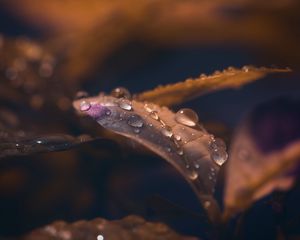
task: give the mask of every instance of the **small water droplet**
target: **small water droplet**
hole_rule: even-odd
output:
[[[111,110],[108,109],[105,111],[105,115],[110,116],[111,114]]]
[[[177,154],[182,156],[183,154],[183,150],[181,148],[177,150]]]
[[[174,139],[177,141],[181,141],[181,136],[177,135],[174,135]]]
[[[132,105],[131,101],[130,101],[127,99],[121,98],[123,99],[120,99],[118,103],[119,107],[125,110],[130,111],[132,110]]]
[[[159,118],[157,111],[153,111],[151,112],[150,113],[150,117],[156,120],[160,119]]]
[[[214,150],[211,154],[211,156],[214,162],[220,166],[224,164],[228,158],[228,156],[227,152],[223,149],[219,149],[215,151]]]
[[[208,76],[206,74],[202,74],[201,73],[200,78],[206,78]]]
[[[171,152],[171,148],[169,146],[167,149],[168,152]]]
[[[198,116],[193,110],[186,108],[184,109],[180,109],[175,115],[175,119],[177,122],[191,127],[196,126],[196,123],[197,125],[199,118],[198,120]]]
[[[234,68],[236,67],[230,66],[226,69],[229,71],[236,71],[238,69]]]
[[[88,97],[89,96],[87,92],[84,91],[80,91],[76,93],[75,98],[76,100]]]
[[[194,165],[197,170],[200,166],[200,165],[196,163],[195,165]]]
[[[142,118],[138,115],[132,115],[128,118],[127,123],[131,126],[137,128],[141,128],[144,124],[144,122]]]
[[[151,127],[153,127],[153,124],[151,123],[148,125]]]
[[[195,171],[191,171],[189,174],[189,178],[192,180],[196,180],[198,177],[198,173]]]
[[[138,128],[134,128],[133,132],[134,131],[136,133],[140,133],[140,129]]]
[[[80,103],[80,110],[83,111],[87,111],[91,108],[91,104],[89,102],[83,101]]]
[[[151,104],[148,103],[144,105],[144,108],[147,112],[152,113],[150,112],[154,111],[154,106],[155,105]]]
[[[124,98],[129,99],[131,98],[131,94],[130,93],[126,88],[122,87],[118,87],[114,89],[113,89],[110,94],[112,96],[116,98]]]
[[[166,127],[165,125],[162,129],[162,134],[167,137],[171,138],[173,134],[172,132],[172,128],[171,127],[166,125]]]
[[[210,207],[211,206],[211,202],[209,201],[205,201],[204,204],[204,208],[206,208],[206,209]]]

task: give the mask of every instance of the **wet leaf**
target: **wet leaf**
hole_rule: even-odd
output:
[[[171,229],[166,225],[162,223],[147,222],[147,221],[140,217],[132,215],[119,220],[110,221],[102,218],[97,218],[90,221],[80,221],[72,223],[62,222],[64,221],[58,221],[39,229],[35,230],[19,239],[25,240],[61,240],[69,239],[84,240],[95,240],[99,239],[120,240],[118,239],[127,240],[143,239],[148,240],[169,240],[196,240],[196,237],[182,236]]]
[[[96,140],[86,135],[75,137],[65,134],[50,134],[42,136],[31,136],[30,138],[28,133],[21,132],[22,136],[11,136],[7,133],[1,131],[2,135],[0,145],[0,159],[6,157],[27,155],[50,152],[54,152],[66,150],[73,148],[81,144],[85,143],[89,141]]]
[[[241,69],[237,69],[231,67],[221,72],[217,71],[211,75],[207,76],[205,75],[201,75],[197,78],[193,79],[187,79],[186,81],[168,85],[164,86],[160,86],[152,90],[141,93],[135,96],[137,100],[143,101],[147,101],[155,103],[164,106],[169,106],[183,103],[184,102],[200,96],[206,94],[217,91],[230,88],[238,88],[244,85],[264,77],[268,74],[272,73],[283,72],[290,72],[290,69],[268,68],[263,67],[259,68],[249,66],[245,66]]]
[[[226,170],[226,182],[224,199],[226,210],[224,216],[226,218],[249,207],[252,203],[276,190],[288,190],[292,187],[294,182],[298,175],[300,160],[299,116],[299,103],[280,99],[278,100],[261,106],[251,114],[248,120],[244,122],[237,132],[230,151],[230,156]]]
[[[165,107],[161,107],[155,104],[142,102],[121,98],[117,98],[101,94],[97,97],[80,99],[74,102],[73,105],[80,114],[88,115],[98,122],[103,127],[118,134],[122,135],[144,146],[168,161],[172,165],[182,174],[191,185],[204,207],[207,211],[212,221],[217,221],[219,213],[218,205],[213,197],[219,169],[220,167],[227,159],[226,147],[220,139],[216,139],[204,129],[198,121],[196,113],[189,109],[183,109],[175,113]]]

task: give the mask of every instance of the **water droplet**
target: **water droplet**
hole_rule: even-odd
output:
[[[191,127],[196,126],[197,123],[199,119],[198,120],[198,116],[193,110],[186,108],[178,111],[175,115],[175,119],[177,122]]]
[[[153,127],[153,124],[151,123],[148,125],[151,127]]]
[[[130,126],[138,128],[141,128],[144,124],[144,122],[142,118],[138,115],[132,115],[128,118],[127,122]]]
[[[140,133],[140,129],[138,128],[134,128],[133,132],[134,131],[136,133]]]
[[[130,99],[131,97],[131,95],[129,91],[125,88],[121,87],[116,87],[118,88],[113,89],[110,94],[112,96],[116,98],[121,98]]]
[[[111,114],[111,112],[108,108],[105,112],[106,117],[107,116],[110,116]]]
[[[191,171],[189,174],[189,178],[192,180],[196,180],[198,177],[198,173],[195,171]]]
[[[174,135],[174,139],[177,141],[181,141],[181,136],[177,135]]]
[[[238,69],[234,68],[236,67],[230,66],[226,69],[229,71],[236,71]]]
[[[160,119],[159,118],[159,117],[156,111],[152,111],[151,113],[150,111],[150,117],[156,120]]]
[[[89,96],[87,92],[83,91],[80,91],[76,93],[75,98],[76,99],[78,100],[79,99],[85,98]]]
[[[220,166],[224,164],[228,158],[228,156],[227,152],[223,149],[217,149],[219,150],[212,151],[211,156],[214,162]]]
[[[206,78],[208,76],[206,74],[202,74],[201,73],[200,78]]]
[[[194,165],[197,170],[200,166],[200,165],[196,163],[195,165]]]
[[[80,103],[80,110],[83,111],[87,111],[91,108],[91,104],[89,102],[83,101]]]
[[[204,204],[204,208],[206,208],[206,209],[210,207],[211,206],[211,202],[209,201],[205,201]]]
[[[177,154],[179,155],[183,155],[183,150],[181,148],[177,150]]]
[[[171,127],[166,125],[166,127],[165,125],[162,129],[162,134],[167,137],[171,138],[173,134],[172,132],[172,128]]]
[[[127,99],[122,98],[118,103],[119,107],[125,110],[130,111],[132,110],[132,105],[131,101],[130,101]]]
[[[148,103],[144,105],[144,109],[148,112],[151,113],[153,111],[154,107],[154,105],[152,104],[148,104]]]
[[[171,152],[171,148],[169,146],[167,149],[168,152]]]

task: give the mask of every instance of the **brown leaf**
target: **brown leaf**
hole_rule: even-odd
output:
[[[118,134],[126,137],[144,146],[166,160],[180,172],[185,179],[189,182],[212,221],[217,221],[219,217],[219,208],[213,196],[220,166],[227,160],[227,155],[225,147],[221,140],[218,141],[210,134],[196,121],[194,126],[188,126],[188,124],[175,118],[177,115],[166,107],[161,107],[151,103],[140,102],[135,100],[131,101],[123,98],[119,99],[111,96],[101,94],[96,97],[80,99],[73,103],[75,108],[79,113],[87,115],[93,118],[104,128]],[[217,160],[213,157],[217,154]]]
[[[101,235],[104,239],[115,240],[134,240],[138,239],[151,240],[162,240],[160,239],[169,240],[196,240],[199,238],[193,237],[183,236],[177,233],[164,224],[160,223],[147,222],[143,218],[132,215],[119,220],[110,221],[100,218],[89,221],[80,221],[72,223],[67,223],[62,221],[58,221],[39,229],[35,230],[21,238],[24,240],[61,240],[59,239],[94,240],[101,239]]]
[[[230,156],[226,170],[226,182],[224,199],[225,205],[225,209],[224,218],[226,219],[234,214],[247,208],[255,201],[265,196],[275,190],[288,190],[293,184],[296,177],[295,175],[289,174],[299,163],[300,159],[300,141],[296,141],[288,145],[282,149],[273,151],[268,154],[262,153],[255,145],[245,129],[241,129],[235,139],[232,148],[230,152]]]
[[[231,67],[221,72],[217,71],[211,75],[208,76],[204,75],[200,75],[197,79],[187,79],[186,81],[168,85],[164,86],[160,86],[152,90],[144,92],[135,96],[135,98],[141,101],[147,101],[155,103],[164,106],[169,106],[183,103],[184,102],[200,96],[206,94],[220,90],[231,88],[238,88],[246,84],[262,78],[270,73],[285,72],[290,72],[290,69],[268,68],[263,67],[259,68],[247,66],[245,66],[241,69],[237,69]]]

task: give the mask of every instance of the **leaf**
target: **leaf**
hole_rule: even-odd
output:
[[[73,104],[76,110],[81,114],[88,115],[93,118],[104,128],[131,139],[136,142],[146,147],[166,160],[179,171],[190,184],[209,215],[211,221],[217,221],[219,214],[219,208],[213,196],[214,191],[219,169],[219,165],[212,158],[214,151],[219,151],[219,146],[212,134],[209,134],[198,122],[194,127],[188,126],[176,120],[175,113],[165,107],[161,107],[151,103],[146,103],[122,98],[120,99],[102,94],[96,97],[81,99],[74,102]],[[219,157],[226,160],[227,156],[225,149],[221,145],[223,155]]]
[[[163,239],[178,240],[196,240],[199,238],[180,235],[163,223],[158,223],[148,222],[142,218],[134,215],[131,215],[119,220],[110,221],[102,218],[98,218],[88,221],[78,221],[73,223],[69,223],[61,221],[57,221],[51,224],[35,230],[21,238],[24,240],[34,240],[47,239],[51,240],[58,239],[74,239],[78,240],[95,239],[93,240],[101,239],[100,236],[102,236],[102,239],[117,240],[121,239],[126,240],[144,239],[147,240]]]
[[[234,214],[247,208],[255,201],[265,196],[275,190],[287,190],[291,188],[297,176],[295,174],[291,174],[296,167],[299,166],[300,160],[300,141],[296,141],[281,150],[273,151],[269,154],[265,154],[258,150],[252,141],[246,135],[245,130],[240,130],[240,134],[236,138],[233,144],[226,170],[226,182],[224,199],[225,207],[224,219],[226,219]]]
[[[11,136],[10,134],[0,130],[0,132],[3,136],[5,133],[5,137],[0,137],[1,142],[0,143],[0,159],[2,158],[14,156],[19,156],[35,154],[39,153],[54,152],[67,150],[76,147],[81,144],[94,140],[96,140],[86,135],[78,136],[80,137],[75,137],[65,134],[51,134],[39,136],[31,136],[22,132],[22,136],[15,136],[17,135]]]
[[[140,101],[147,101],[164,106],[170,106],[180,104],[184,102],[200,96],[206,94],[225,89],[232,88],[238,88],[244,85],[264,77],[265,76],[270,73],[290,72],[290,69],[268,68],[263,67],[259,68],[247,66],[245,66],[241,69],[231,68],[231,67],[221,72],[217,71],[210,76],[202,75],[195,79],[187,79],[186,81],[168,85],[164,86],[160,86],[152,90],[144,92],[135,96],[136,99]]]

